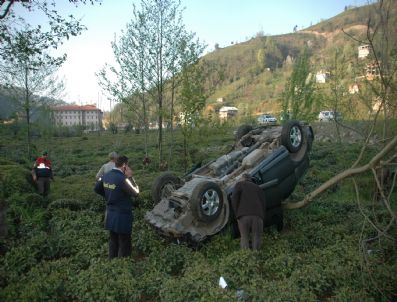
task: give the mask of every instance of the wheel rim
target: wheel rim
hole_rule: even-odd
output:
[[[176,190],[176,188],[175,184],[171,183],[167,183],[162,187],[161,192],[161,199],[166,198],[168,198],[171,194],[172,192]]]
[[[290,137],[291,145],[296,148],[297,146],[298,148],[301,143],[302,139],[302,134],[300,130],[297,126],[295,126],[291,128],[290,133]]]
[[[210,216],[214,215],[217,211],[219,207],[220,201],[220,197],[216,190],[210,189],[205,192],[202,197],[201,202],[201,207],[202,211],[206,216]]]

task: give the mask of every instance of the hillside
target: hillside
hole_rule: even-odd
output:
[[[366,21],[374,5],[366,6],[348,9],[337,16],[296,32],[283,35],[257,37],[245,42],[218,49],[206,55],[204,59],[224,69],[224,81],[219,85],[209,101],[210,105],[221,106],[215,102],[219,98],[223,98],[225,104],[239,107],[239,112],[242,116],[267,112],[277,113],[280,109],[279,101],[281,100],[285,84],[292,70],[292,64],[304,47],[308,48],[314,73],[328,68],[329,62],[337,48],[350,61],[355,61],[357,57],[357,48],[359,44],[342,32],[342,29],[352,35],[362,37],[366,32]],[[259,58],[261,51],[271,55],[263,62]],[[352,77],[346,78],[347,82],[353,82]]]

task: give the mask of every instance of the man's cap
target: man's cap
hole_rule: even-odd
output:
[[[48,151],[44,150],[42,153],[42,155],[48,155]]]
[[[118,155],[117,153],[113,151],[114,152],[110,152],[109,154],[109,158],[111,159],[115,159],[119,156]]]

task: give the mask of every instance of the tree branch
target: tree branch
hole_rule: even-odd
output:
[[[397,146],[397,136],[395,136],[378,154],[373,157],[369,163],[360,167],[355,168],[351,168],[344,171],[333,177],[324,183],[319,187],[307,195],[302,201],[294,203],[286,203],[284,206],[285,209],[294,209],[301,208],[309,204],[315,198],[328,189],[339,182],[348,177],[355,175],[360,174],[369,170],[376,166],[387,154]]]

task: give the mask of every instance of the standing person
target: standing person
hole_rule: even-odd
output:
[[[109,230],[109,258],[111,259],[117,257],[127,257],[131,255],[132,246],[131,245],[131,239],[133,215],[132,208],[133,204],[131,200],[139,195],[139,188],[135,183],[132,177],[132,172],[128,165],[128,158],[125,156],[121,156],[116,159],[115,166],[111,171],[107,173],[101,178],[97,182],[95,186],[95,192],[105,197],[106,201],[106,206],[105,229]]]
[[[39,193],[45,197],[47,196],[50,190],[50,179],[53,180],[52,166],[51,162],[48,158],[48,153],[47,151],[43,151],[42,156],[38,157],[35,162],[32,169],[32,175],[33,179],[37,184],[38,189]]]
[[[115,163],[117,156],[118,156],[116,152],[112,151],[114,152],[110,152],[108,156],[109,158],[109,162],[106,163],[102,165],[102,166],[96,175],[96,180],[97,180],[105,174],[110,171],[115,167]]]
[[[241,237],[240,245],[242,249],[249,249],[250,232],[252,239],[252,249],[259,250],[262,242],[263,226],[263,222],[265,215],[265,196],[263,191],[257,184],[253,183],[250,174],[242,174],[242,180],[236,184],[232,196],[232,207],[236,216]]]

